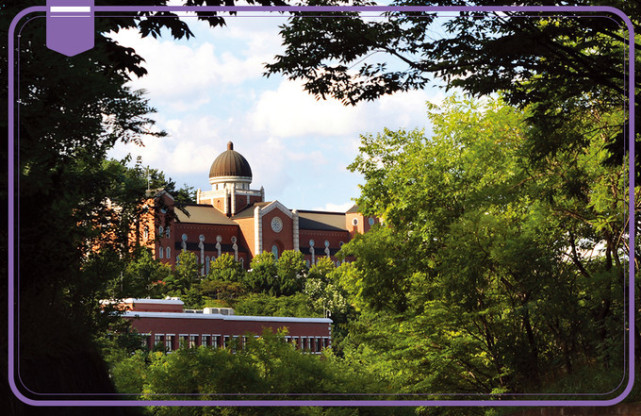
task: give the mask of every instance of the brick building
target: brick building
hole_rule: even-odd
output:
[[[159,345],[169,352],[180,347],[189,347],[206,346],[214,348],[243,347],[249,337],[258,337],[266,330],[276,333],[286,329],[285,341],[294,345],[298,350],[318,355],[323,349],[331,347],[331,319],[323,318],[308,318],[234,315],[230,308],[206,308],[202,310],[184,310],[182,301],[178,299],[129,299],[119,302],[118,307],[125,311],[121,316],[130,321],[133,329],[143,337],[143,342],[148,349]],[[112,302],[103,300],[104,305]]]
[[[161,192],[148,202],[149,210],[139,225],[137,238],[140,243],[151,248],[156,259],[175,266],[179,252],[184,250],[194,252],[202,266],[202,273],[206,275],[211,261],[224,253],[230,254],[246,268],[253,257],[265,251],[272,252],[277,259],[284,250],[298,250],[303,253],[309,266],[313,265],[319,257],[328,257],[337,263],[335,255],[343,244],[351,239],[357,233],[365,233],[379,220],[361,215],[355,206],[346,212],[333,212],[290,209],[278,201],[265,201],[265,189],[252,189],[252,170],[247,160],[233,148],[233,143],[229,142],[225,151],[215,158],[209,172],[210,191],[197,191],[197,203],[184,206],[185,212],[174,208],[173,196],[165,192]]]

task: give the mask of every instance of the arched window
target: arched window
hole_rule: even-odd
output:
[[[170,236],[170,228],[171,227],[167,226],[165,234],[168,239]]]
[[[278,247],[275,245],[273,245],[271,249],[271,251],[273,255],[275,260],[278,260]]]
[[[162,247],[160,247],[159,250],[158,254],[159,258],[159,259],[163,259],[163,253],[164,255],[163,251],[164,251]]]
[[[150,227],[146,226],[144,228],[143,236],[146,241],[149,237],[149,228]]]
[[[158,232],[160,237],[162,237],[164,229],[163,230],[163,226],[159,226],[159,232]]]
[[[171,256],[171,250],[169,246],[167,246],[166,249],[166,257],[168,260]]]

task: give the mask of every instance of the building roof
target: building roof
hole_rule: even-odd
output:
[[[210,205],[185,204],[184,208],[189,214],[189,216],[187,215],[179,209],[175,209],[175,213],[177,218],[180,223],[197,223],[206,224],[229,225],[237,225],[225,215]]]
[[[299,229],[334,231],[346,231],[345,217],[345,213],[322,211],[316,211],[298,210],[299,218]]]
[[[210,178],[219,177],[241,177],[252,178],[252,173],[251,168],[247,160],[239,153],[233,150],[233,143],[230,141],[227,146],[227,150],[219,155],[214,161],[210,169],[209,176]]]
[[[346,211],[346,213],[358,213],[359,211],[359,209],[357,205],[355,203],[353,206]]]
[[[263,322],[301,323],[325,323],[330,324],[334,321],[328,318],[309,318],[287,317],[261,316],[227,315],[217,313],[205,314],[201,314],[178,312],[153,312],[131,311],[126,311],[119,316],[129,318],[162,318],[177,319],[206,320],[244,321]]]
[[[274,201],[269,201],[267,202],[257,202],[250,205],[240,212],[234,215],[233,218],[236,219],[249,218],[254,216],[254,210],[257,206],[262,207],[268,205]]]

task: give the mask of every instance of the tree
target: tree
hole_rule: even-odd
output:
[[[501,92],[509,104],[523,108],[530,106],[529,122],[539,132],[529,137],[536,151],[532,157],[543,158],[559,149],[585,145],[584,138],[591,130],[576,130],[572,120],[589,108],[601,112],[626,106],[627,51],[628,33],[620,18],[606,13],[586,13],[566,16],[553,12],[459,12],[448,18],[439,18],[436,13],[394,11],[379,19],[363,18],[354,13],[348,18],[330,19],[337,13],[298,13],[281,29],[285,50],[266,66],[266,74],[280,74],[303,81],[305,89],[319,98],[333,97],[349,105],[397,92],[445,84],[446,88],[458,87],[476,96]],[[600,126],[608,131],[611,156],[605,163],[621,164],[625,154],[628,119],[621,117],[609,126]],[[626,13],[637,32],[641,27],[641,8],[637,3],[618,0],[607,3]],[[461,6],[458,0],[427,1],[397,0],[391,6]],[[317,0],[309,5],[374,5],[371,1]],[[465,3],[466,6],[497,6],[495,1],[480,0]],[[603,5],[598,1],[574,1],[562,5]],[[558,1],[538,1],[536,5],[559,5]],[[639,71],[636,78],[636,92],[640,85]],[[434,32],[443,32],[443,36],[435,37]],[[636,103],[641,101],[638,91]]]
[[[277,262],[277,272],[279,284],[279,288],[278,291],[279,295],[292,295],[301,291],[304,285],[307,268],[303,254],[297,250],[284,250]]]
[[[149,395],[162,394],[167,400],[204,400],[225,397],[220,395],[233,394],[236,399],[286,399],[290,398],[314,400],[320,396],[326,399],[333,393],[343,397],[350,393],[377,395],[388,391],[387,387],[373,374],[361,371],[337,359],[327,350],[322,357],[302,353],[283,341],[283,334],[264,333],[257,340],[249,336],[245,348],[234,351],[230,349],[197,348],[183,348],[168,354],[158,352],[146,354],[140,352],[115,362],[111,372],[120,391],[124,393],[138,393],[141,399],[149,399]],[[413,414],[413,409],[401,412],[397,409],[375,408],[322,409],[309,407],[255,408],[241,406],[224,408],[186,407],[184,414],[197,415],[225,414],[230,415],[326,415],[348,415]],[[150,413],[156,415],[176,414],[180,408],[152,407]]]
[[[227,253],[222,253],[219,257],[211,261],[209,272],[207,276],[207,280],[216,280],[228,282],[243,282],[245,275],[245,273],[240,263],[234,260],[233,256]]]
[[[255,292],[270,292],[277,284],[277,266],[273,254],[270,252],[263,252],[253,258],[250,263],[250,269],[247,274],[247,283],[251,290]]]
[[[607,138],[598,128],[588,139],[589,147],[562,151],[542,163],[533,163],[528,154],[526,115],[494,99],[478,103],[453,97],[428,112],[435,133],[429,140],[421,131],[386,131],[376,136],[362,136],[361,154],[350,167],[366,177],[358,204],[364,214],[382,217],[387,227],[378,227],[344,245],[342,252],[356,259],[347,267],[340,267],[339,282],[361,314],[351,327],[345,344],[345,357],[360,361],[407,392],[498,392],[532,391],[540,387],[542,378],[567,374],[598,359],[604,369],[615,368],[622,359],[623,334],[611,322],[622,322],[623,244],[610,239],[609,234],[623,235],[625,221],[619,221],[625,205],[620,169],[605,166]],[[597,245],[604,245],[603,254],[594,254]],[[574,122],[590,123],[595,120],[582,119]]]

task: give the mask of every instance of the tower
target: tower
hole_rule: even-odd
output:
[[[239,153],[234,150],[231,140],[227,145],[227,150],[217,156],[211,166],[209,174],[209,182],[212,186],[211,191],[202,192],[198,192],[197,201],[198,204],[210,204],[215,208],[229,217],[233,216],[245,208],[255,203],[264,201],[264,194],[263,190],[252,190],[250,187],[252,180],[252,170],[247,160]]]

